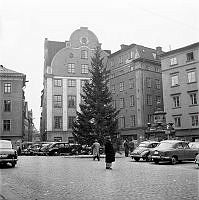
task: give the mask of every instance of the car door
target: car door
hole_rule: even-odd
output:
[[[185,155],[184,154],[184,148],[182,142],[180,142],[175,145],[175,149],[173,153],[177,156],[178,156],[178,160],[184,160]]]

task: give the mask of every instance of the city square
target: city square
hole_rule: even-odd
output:
[[[152,162],[146,162],[142,161],[138,162],[133,161],[130,157],[126,157],[122,156],[117,157],[112,170],[106,170],[105,167],[104,157],[99,161],[93,161],[91,157],[74,157],[58,156],[54,157],[38,156],[19,156],[19,161],[15,168],[1,167],[0,171],[1,175],[1,183],[0,200],[23,200],[27,199],[34,200],[69,200],[73,199],[86,200],[105,199],[103,200],[137,199],[150,200],[154,199],[163,200],[180,200],[184,199],[189,200],[195,200],[199,198],[198,194],[199,190],[198,185],[198,169],[193,162],[182,162],[181,164],[171,165],[168,163],[161,163],[157,165]]]

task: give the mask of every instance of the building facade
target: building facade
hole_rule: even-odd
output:
[[[199,88],[199,43],[194,43],[194,44],[164,53],[161,57],[162,73],[163,89],[164,105],[164,109],[167,114],[166,117],[166,121],[174,123],[176,137],[179,137],[188,140],[192,140],[199,139],[199,96],[198,92]]]
[[[72,123],[76,116],[76,111],[80,111],[79,104],[81,102],[81,98],[80,94],[82,91],[82,87],[86,81],[90,80],[90,76],[89,69],[91,66],[91,58],[93,55],[96,47],[102,47],[95,34],[86,27],[81,27],[81,28],[73,32],[70,37],[69,41],[61,42],[50,41],[47,39],[45,39],[44,50],[45,54],[44,61],[44,82],[43,80],[44,89],[42,90],[41,103],[42,110],[40,124],[40,131],[43,137],[43,140],[50,141],[62,141],[71,142],[73,141],[72,130]],[[109,55],[107,51],[102,51],[102,57],[106,58]],[[106,62],[107,58],[103,60]]]
[[[24,102],[25,98],[23,88],[25,85],[26,77],[25,75],[6,68],[1,65],[0,66],[0,139],[11,140],[13,144],[16,148],[17,143],[21,143],[23,139],[24,133],[24,129],[23,120],[24,122],[23,114],[23,110]]]
[[[127,138],[140,141],[145,139],[145,132],[147,125],[147,123],[151,123],[153,120],[153,115],[157,107],[158,103],[161,109],[163,106],[162,85],[161,74],[161,68],[159,56],[162,52],[161,47],[157,47],[157,49],[153,49],[149,48],[139,45],[135,44],[129,45],[122,45],[120,50],[112,54],[108,58],[108,67],[110,70],[110,83],[109,87],[112,94],[114,107],[120,110],[118,121],[120,135],[124,138],[129,137]]]

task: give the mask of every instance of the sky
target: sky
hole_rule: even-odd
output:
[[[161,46],[165,52],[185,46],[199,41],[199,0],[101,0],[29,0],[0,0],[0,64],[9,69],[25,74],[27,81],[25,91],[25,97],[28,104],[28,108],[33,111],[33,122],[39,131],[39,123],[41,112],[40,104],[41,100],[41,91],[43,87],[44,46],[45,37],[49,40],[63,42],[69,40],[70,36],[73,32],[81,27],[87,27],[97,36],[100,43],[102,43],[102,49],[111,50],[112,53],[119,50],[121,44],[129,45],[134,43],[148,47],[153,48]]]

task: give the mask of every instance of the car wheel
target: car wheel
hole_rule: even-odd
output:
[[[15,167],[16,163],[17,162],[12,162],[11,165],[13,167]]]
[[[146,158],[147,163],[148,162],[152,161],[152,158],[148,156]]]
[[[58,151],[54,151],[53,155],[55,156],[59,156],[60,155]]]
[[[159,160],[155,159],[153,159],[154,163],[157,164],[159,163]]]
[[[137,163],[140,159],[141,158],[134,158],[134,159]]]
[[[174,155],[171,159],[171,164],[174,165],[177,163],[177,157],[175,156]]]

